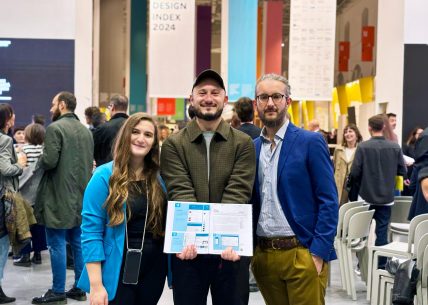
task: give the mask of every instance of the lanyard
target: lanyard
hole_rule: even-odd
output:
[[[147,200],[146,210],[145,223],[143,232],[143,236],[142,240],[141,247],[140,249],[130,249],[133,251],[135,251],[142,252],[145,238],[146,227],[147,225],[147,221],[149,209],[149,191],[147,183],[147,179],[145,183],[146,189],[146,202]],[[126,246],[127,250],[130,250],[129,246],[128,239],[127,221],[126,216],[126,211],[125,214],[125,230],[126,242]]]

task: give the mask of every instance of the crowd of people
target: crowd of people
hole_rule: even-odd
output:
[[[395,192],[395,176],[403,176],[409,194],[415,194],[410,217],[427,212],[428,184],[428,132],[419,127],[414,129],[401,150],[394,132],[397,117],[393,114],[372,116],[367,123],[372,138],[363,140],[359,128],[354,124],[348,124],[343,130],[343,140],[331,157],[327,143],[337,138],[334,133],[327,136],[320,130],[318,121],[311,122],[311,132],[293,125],[287,113],[291,103],[289,82],[282,75],[264,74],[255,85],[255,99],[244,97],[235,102],[235,119],[229,124],[221,116],[228,99],[223,79],[212,69],[199,74],[191,88],[189,112],[192,118],[181,131],[171,134],[169,128],[158,124],[152,116],[140,112],[128,116],[128,98],[121,95],[112,96],[109,104],[110,120],[96,107],[86,108],[86,127],[74,113],[77,101],[72,93],[60,92],[53,98],[51,106],[52,123],[45,128],[40,116],[35,116],[36,122],[22,128],[14,127],[15,114],[10,104],[0,104],[0,183],[2,190],[0,217],[0,276],[1,280],[11,244],[15,266],[23,267],[42,263],[41,251],[49,249],[52,273],[52,284],[43,295],[32,298],[32,304],[65,304],[67,298],[82,301],[89,295],[91,305],[124,304],[158,304],[167,279],[173,290],[174,305],[205,305],[210,290],[213,305],[248,305],[250,291],[260,289],[266,304],[324,304],[328,272],[328,262],[336,258],[333,242],[336,232],[339,206],[351,200],[363,199],[375,210],[377,245],[387,244],[387,229]],[[167,200],[173,201],[248,204],[253,205],[253,221],[254,257],[239,256],[232,248],[225,249],[221,255],[198,254],[195,245],[183,246],[182,252],[168,257],[163,251]],[[67,244],[71,248],[75,278],[70,289],[66,290]],[[4,294],[0,281],[0,305],[16,300]],[[253,124],[255,110],[263,125],[262,130]],[[15,230],[10,229],[11,209],[16,217]]]

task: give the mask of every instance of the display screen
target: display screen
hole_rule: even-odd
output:
[[[0,103],[10,103],[15,111],[16,117],[15,126],[24,126],[31,123],[31,118],[33,114],[43,114],[46,119],[46,123],[50,123],[50,116],[49,112],[53,98],[59,91],[67,91],[74,92],[74,40],[42,39],[16,39],[0,38]]]

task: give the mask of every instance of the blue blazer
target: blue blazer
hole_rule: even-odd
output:
[[[334,172],[327,145],[321,134],[303,130],[289,123],[281,149],[278,167],[278,182],[277,189],[280,202],[286,218],[299,241],[312,253],[328,261],[335,259],[336,255],[333,245],[338,219],[338,197],[334,179]],[[254,211],[254,223],[257,224],[260,212],[260,185],[258,179],[259,161],[262,141],[261,137],[254,140],[257,159],[256,176],[252,200]],[[255,230],[257,226],[253,225]]]
[[[113,227],[107,226],[109,219],[106,211],[103,206],[108,196],[109,188],[109,181],[113,168],[113,162],[109,162],[97,168],[88,184],[84,194],[82,213],[81,236],[82,252],[84,263],[97,262],[101,262],[102,270],[102,278],[103,284],[107,292],[109,301],[114,299],[118,284],[124,248],[125,238],[125,227],[124,223]],[[86,266],[83,270],[77,286],[88,293],[90,292],[90,285]],[[165,191],[165,186],[162,179],[159,177],[162,187]]]

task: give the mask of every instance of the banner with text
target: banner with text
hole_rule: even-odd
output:
[[[228,43],[227,47],[228,61],[227,75],[228,85],[228,96],[231,101],[235,101],[243,96],[253,97],[256,79],[257,49],[257,26],[258,4],[258,0],[228,0]]]
[[[195,60],[195,0],[168,1],[164,0],[150,0],[150,7],[149,54],[148,58],[149,66],[148,81],[149,85],[148,88],[149,97],[178,98],[189,97],[192,84],[194,80]]]
[[[289,65],[289,78],[293,99],[298,100],[327,101],[332,100],[332,90],[334,82],[334,67],[336,23],[336,0],[317,0],[316,5],[311,1],[291,1],[290,20]]]

